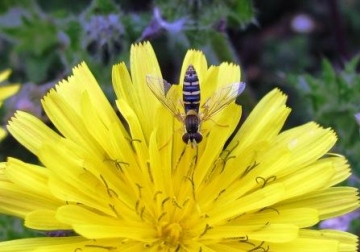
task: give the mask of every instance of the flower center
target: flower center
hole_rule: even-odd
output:
[[[170,247],[174,247],[178,245],[181,239],[183,234],[183,230],[182,226],[178,223],[168,223],[162,227],[161,234],[161,236],[165,244]]]

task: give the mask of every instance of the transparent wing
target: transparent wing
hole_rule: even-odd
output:
[[[176,95],[175,90],[171,88],[173,86],[170,84],[165,80],[157,76],[149,75],[146,76],[146,81],[148,86],[157,99],[166,107],[170,110],[170,112],[176,116],[176,118],[182,121],[182,116],[176,105],[179,100],[177,96]]]
[[[244,82],[240,82],[238,83],[234,83],[223,87],[216,91],[212,96],[208,98],[204,104],[202,105],[203,111],[202,120],[206,121],[207,120],[209,119],[218,112],[220,111],[233,101],[244,91],[245,87],[246,86]]]

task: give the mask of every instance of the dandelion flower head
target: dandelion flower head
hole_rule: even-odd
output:
[[[67,251],[71,252],[120,251],[326,251],[356,251],[357,238],[349,233],[332,230],[318,230],[311,228],[322,220],[342,215],[360,206],[356,188],[335,186],[350,175],[349,165],[343,156],[328,153],[336,141],[335,133],[312,122],[287,130],[281,131],[290,110],[286,105],[286,96],[276,88],[260,101],[228,144],[226,142],[235,129],[241,115],[241,107],[233,102],[201,125],[203,141],[194,147],[181,141],[184,126],[152,93],[146,83],[146,76],[150,75],[162,77],[154,51],[148,42],[131,46],[130,74],[124,62],[114,66],[112,74],[114,89],[117,97],[116,105],[121,115],[121,120],[106,98],[87,66],[83,63],[73,69],[73,75],[60,83],[42,99],[43,108],[58,131],[55,131],[30,114],[18,111],[9,123],[8,129],[17,140],[39,158],[41,165],[29,164],[12,157],[0,166],[0,212],[23,218],[27,227],[46,232],[60,230],[73,233],[65,237],[42,237],[0,242],[0,251]],[[217,90],[228,84],[240,82],[240,67],[227,63],[208,67],[205,57],[200,51],[189,50],[184,59],[178,84],[170,87],[173,97],[181,97],[181,89],[187,66],[193,65],[198,74],[201,91],[201,105]],[[183,109],[181,102],[174,102],[179,110]]]

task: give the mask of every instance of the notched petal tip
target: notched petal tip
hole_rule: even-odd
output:
[[[143,41],[135,43],[134,43],[130,46],[133,47],[135,47],[133,48],[138,47],[151,46],[150,42],[148,41]]]

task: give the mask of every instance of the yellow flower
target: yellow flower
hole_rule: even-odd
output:
[[[10,84],[12,85],[2,86],[0,88],[0,106],[2,106],[4,100],[15,94],[19,89],[20,87],[20,85],[16,84]],[[10,70],[5,70],[1,72],[0,73],[0,83],[6,80],[9,76],[11,72]],[[2,128],[0,128],[0,142],[6,135],[6,131]]]
[[[113,81],[117,99],[116,103],[121,115],[120,119],[102,92],[86,65],[82,64],[75,68],[71,77],[60,82],[43,100],[43,108],[59,132],[55,132],[35,117],[19,111],[9,123],[9,130],[16,139],[38,157],[42,166],[28,164],[11,157],[0,169],[0,212],[24,218],[26,227],[46,231],[62,230],[74,232],[75,236],[35,238],[1,242],[0,251],[67,251],[71,252],[114,251],[346,251],[356,251],[357,237],[348,233],[331,230],[315,230],[311,228],[321,220],[338,216],[356,209],[359,205],[357,189],[349,187],[333,187],[351,174],[346,159],[342,156],[328,153],[337,140],[332,129],[325,129],[312,122],[295,128],[280,132],[290,110],[285,104],[286,96],[276,89],[262,99],[226,147],[225,143],[237,124],[241,114],[241,107],[233,103],[202,125],[204,140],[195,147],[182,142],[181,135],[183,126],[155,97],[145,83],[148,74],[162,77],[155,55],[149,43],[132,46],[130,63],[131,77],[124,63],[113,67]],[[181,84],[187,67],[191,63],[198,72],[202,93],[202,104],[218,87],[241,80],[239,66],[224,63],[217,67],[208,67],[204,56],[201,52],[189,50],[185,57],[178,86],[172,87],[174,93],[181,93]]]

